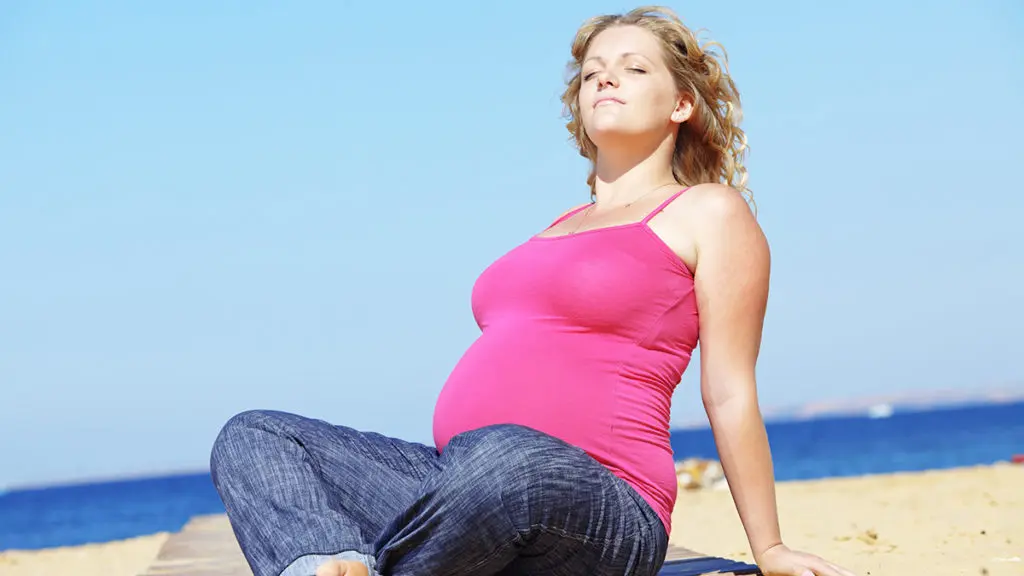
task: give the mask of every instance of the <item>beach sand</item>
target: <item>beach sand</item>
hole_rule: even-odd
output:
[[[778,496],[784,538],[791,547],[819,554],[864,576],[898,575],[929,576],[959,575],[1024,576],[1024,466],[1007,464],[953,470],[779,483]],[[168,535],[158,534],[119,542],[35,551],[9,551],[0,553],[0,576],[22,576],[65,573],[80,576],[134,576],[144,571]],[[751,561],[744,534],[727,491],[681,492],[674,514],[673,542],[702,552]]]
[[[777,484],[777,495],[783,539],[792,548],[814,553],[861,575],[939,576],[954,575],[1024,576],[1024,465],[1003,464],[994,466]],[[705,553],[751,561],[742,527],[727,491],[681,492],[673,516],[673,541]]]
[[[169,534],[161,533],[114,542],[55,548],[35,551],[8,551],[0,552],[0,576],[37,576],[65,574],[79,576],[136,576],[143,573],[156,556]]]

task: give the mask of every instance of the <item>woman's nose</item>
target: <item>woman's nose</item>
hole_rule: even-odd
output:
[[[603,71],[598,73],[597,78],[598,88],[601,89],[617,86],[617,78],[609,71]]]

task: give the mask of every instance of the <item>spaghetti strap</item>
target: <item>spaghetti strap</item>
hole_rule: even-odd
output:
[[[685,187],[672,195],[658,206],[643,219],[641,223],[646,225],[649,221],[677,198],[689,189],[689,187]]]
[[[588,207],[590,203],[584,204],[567,212],[548,225],[547,230],[577,213]]]

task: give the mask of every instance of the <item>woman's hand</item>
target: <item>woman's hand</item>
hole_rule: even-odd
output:
[[[758,565],[764,576],[856,576],[855,574],[843,568],[837,566],[817,556],[792,550],[781,543],[770,548],[761,554]]]

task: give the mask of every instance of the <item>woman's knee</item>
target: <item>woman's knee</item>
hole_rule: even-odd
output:
[[[533,429],[519,425],[503,424],[489,426],[465,433],[453,439],[454,448],[449,455],[450,460],[444,465],[448,472],[447,477],[452,489],[486,499],[488,493],[504,506],[516,525],[528,525],[534,521],[533,503],[541,502],[554,503],[571,500],[571,485],[566,481],[567,471],[561,468],[579,466],[582,451],[558,439]]]
[[[530,460],[530,454],[535,451],[538,444],[544,442],[539,433],[526,427],[508,424],[498,424],[484,427],[462,433],[452,438],[442,455],[444,468],[453,481],[471,482],[476,485],[482,483],[495,484],[510,482],[510,477],[523,470],[524,464]]]
[[[210,457],[210,467],[216,481],[217,476],[225,473],[236,464],[243,462],[251,462],[255,454],[259,452],[262,445],[259,438],[273,430],[275,421],[280,420],[282,415],[274,411],[258,410],[250,410],[234,415],[222,426],[212,446]]]

